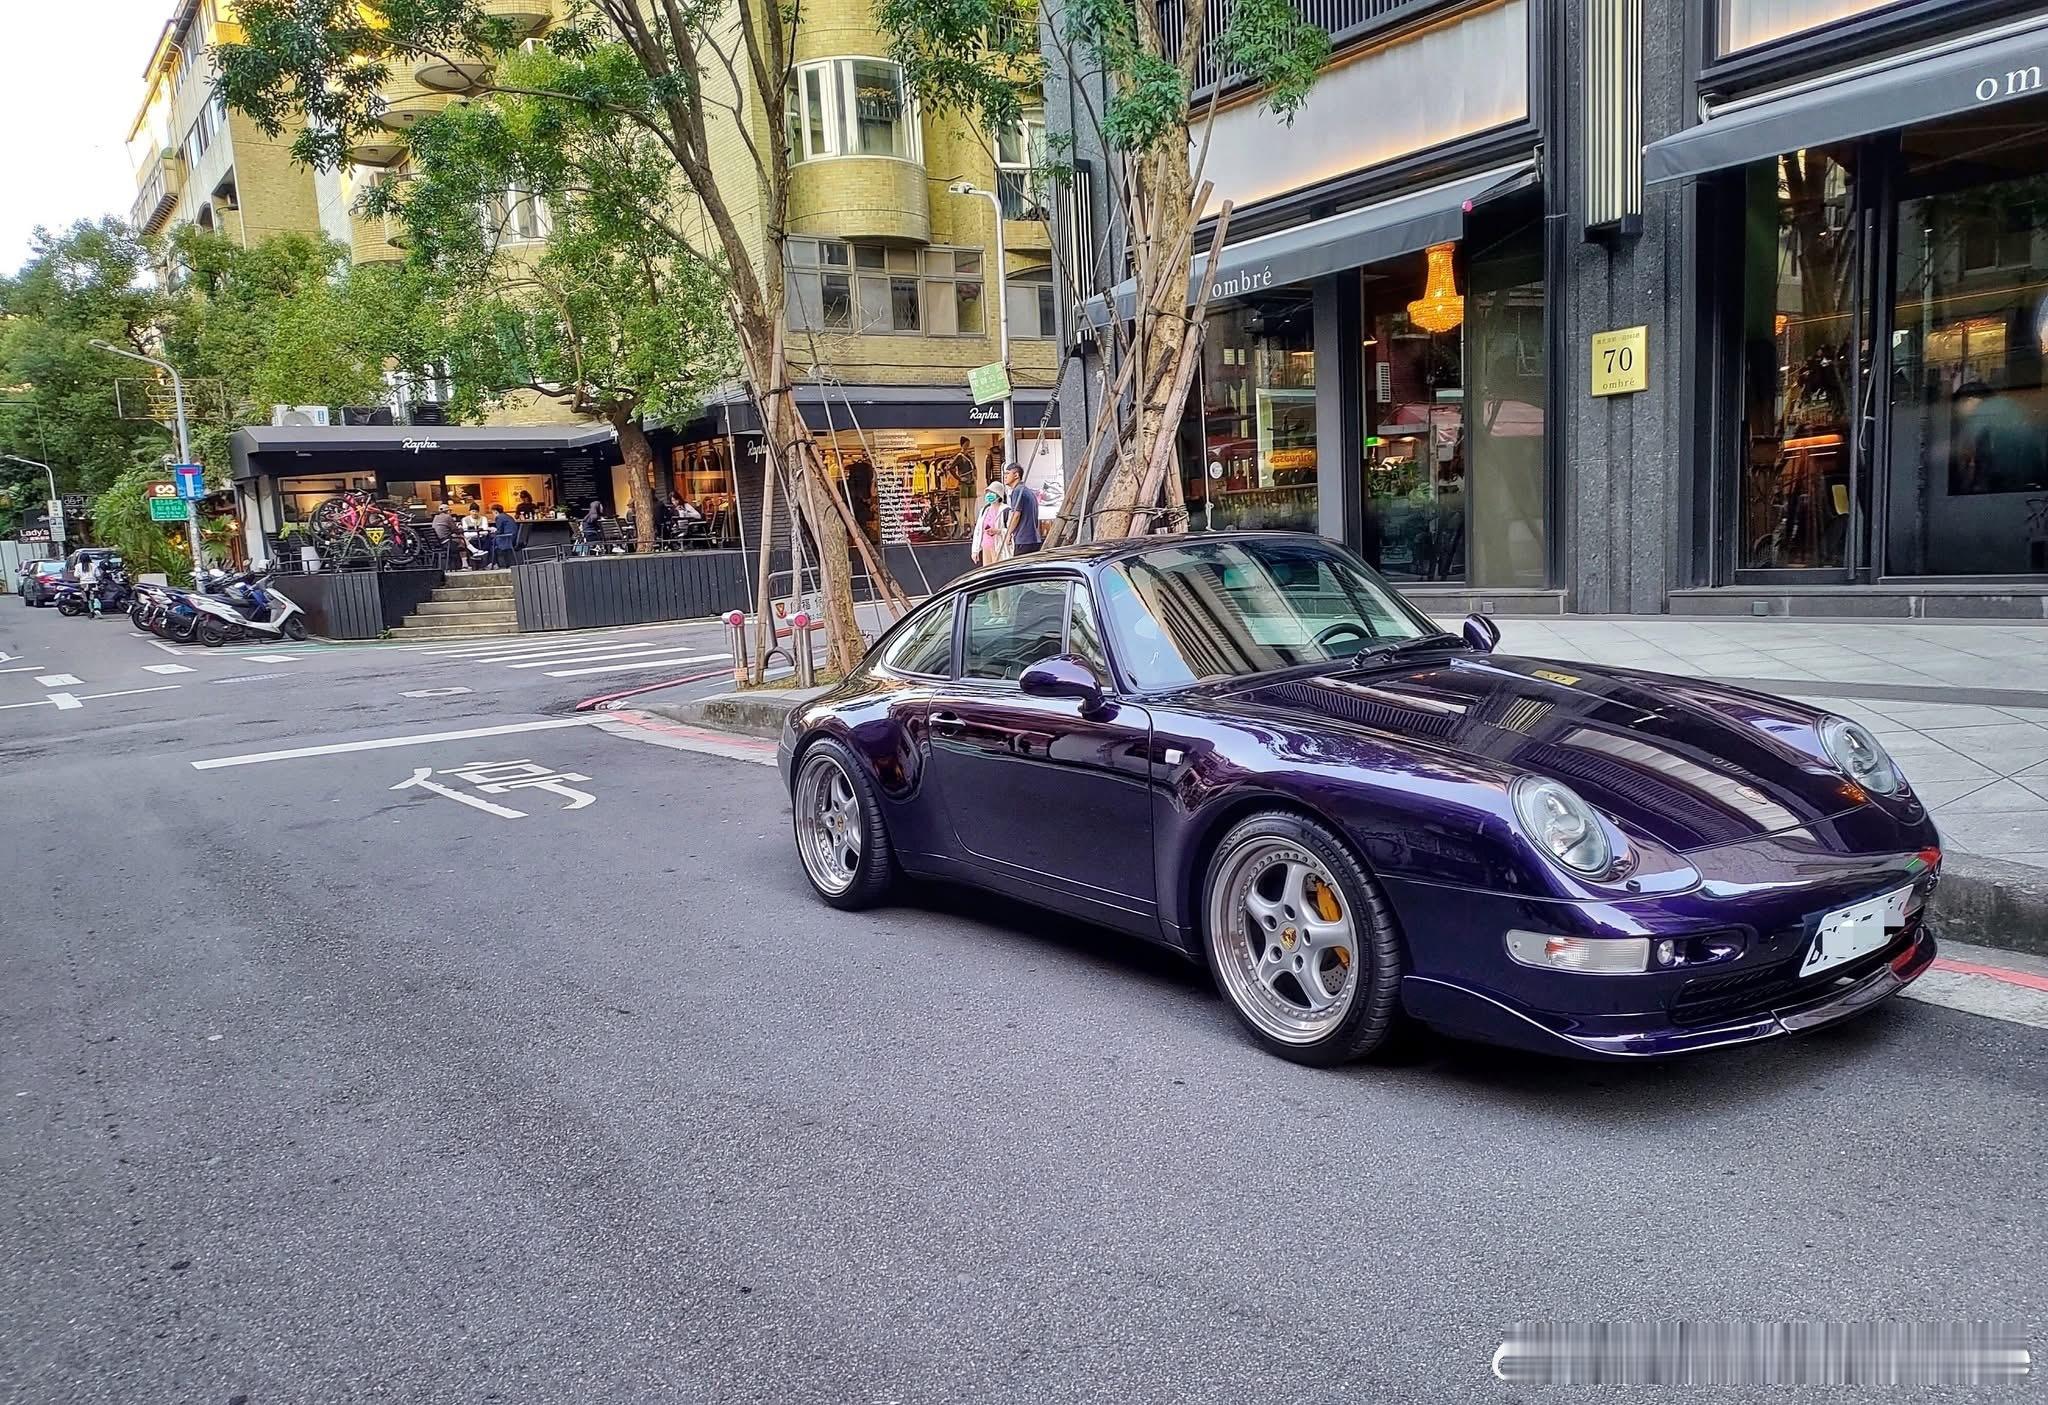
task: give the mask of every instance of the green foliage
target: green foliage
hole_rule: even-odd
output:
[[[444,314],[439,340],[458,390],[458,412],[473,414],[501,394],[522,387],[553,396],[579,414],[616,421],[635,415],[688,415],[737,362],[721,270],[671,224],[675,170],[668,152],[639,125],[606,108],[502,91],[446,110],[417,125],[411,138],[415,181],[375,193],[371,208],[402,216],[410,236],[409,270],[429,283]],[[638,65],[617,46],[590,44],[573,57],[546,49],[504,60],[499,80],[511,88],[550,92],[622,91]],[[507,191],[538,201],[553,224],[544,247],[516,241]]]
[[[1322,66],[1329,61],[1332,41],[1325,30],[1301,18],[1292,0],[1235,0],[1228,24],[1217,38],[1218,51],[1227,67],[1248,74],[1261,86],[1263,104],[1289,122],[1305,101]]]
[[[119,548],[131,576],[147,572],[165,572],[176,585],[190,582],[190,561],[181,525],[155,522],[149,516],[149,484],[165,477],[163,468],[153,464],[125,469],[96,499],[93,506],[94,535],[101,543]]]
[[[51,463],[62,491],[96,492],[138,460],[152,460],[170,447],[169,438],[157,424],[121,420],[116,413],[115,382],[139,368],[88,345],[96,337],[127,348],[144,346],[168,301],[144,280],[151,261],[148,249],[115,220],[81,222],[60,235],[38,230],[31,258],[13,278],[0,278],[0,450]]]

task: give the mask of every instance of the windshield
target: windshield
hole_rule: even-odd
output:
[[[1401,599],[1380,577],[1351,554],[1317,537],[1182,541],[1115,564],[1103,573],[1104,607],[1120,658],[1134,686],[1147,690],[1347,659],[1361,652],[1440,633]]]

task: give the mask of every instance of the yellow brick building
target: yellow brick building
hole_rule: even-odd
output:
[[[177,0],[154,48],[145,72],[146,94],[128,134],[128,149],[138,188],[130,222],[142,233],[155,233],[187,222],[220,231],[249,244],[286,232],[321,233],[324,183],[330,202],[336,177],[321,178],[293,160],[290,149],[296,131],[288,129],[271,138],[248,116],[228,110],[214,94],[210,47],[239,38],[231,0]],[[326,226],[328,234],[346,238],[346,227]]]

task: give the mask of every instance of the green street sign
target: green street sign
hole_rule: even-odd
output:
[[[999,362],[975,368],[970,372],[969,383],[970,391],[976,404],[985,404],[1010,398],[1012,390],[1005,366]]]
[[[151,497],[149,503],[151,520],[161,522],[182,522],[187,520],[189,503],[181,499]]]

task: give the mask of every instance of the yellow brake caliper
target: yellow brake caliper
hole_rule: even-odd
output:
[[[1341,919],[1342,910],[1331,886],[1316,878],[1312,883],[1310,895],[1322,920],[1333,923]],[[1348,969],[1352,958],[1349,950],[1340,946],[1332,949],[1340,967]]]

